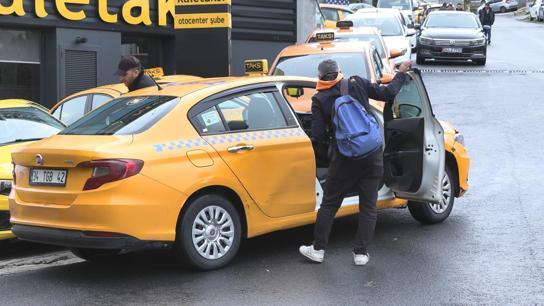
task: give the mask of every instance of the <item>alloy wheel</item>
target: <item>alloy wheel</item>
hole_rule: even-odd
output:
[[[221,258],[227,254],[231,248],[234,240],[234,224],[231,216],[224,208],[217,206],[207,206],[198,213],[193,223],[191,236],[195,248],[199,255],[209,260],[215,260]]]

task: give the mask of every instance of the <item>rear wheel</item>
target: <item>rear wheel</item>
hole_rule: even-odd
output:
[[[501,7],[500,10],[501,13],[505,13],[507,11],[505,7]]]
[[[70,248],[71,252],[76,256],[88,261],[98,263],[108,263],[116,261],[119,257],[120,250],[109,250],[99,249],[77,248]]]
[[[445,174],[442,183],[442,198],[439,203],[421,202],[414,202],[412,201],[408,202],[408,207],[411,214],[418,222],[425,224],[433,224],[442,222],[447,219],[451,212],[454,203],[455,187],[453,184],[454,180],[450,169],[446,167]]]
[[[198,197],[190,203],[178,224],[175,252],[181,257],[185,263],[194,268],[201,270],[211,270],[220,268],[225,266],[232,261],[238,251],[241,241],[241,236],[242,228],[239,214],[237,210],[229,200],[222,196],[213,194],[209,194]]]

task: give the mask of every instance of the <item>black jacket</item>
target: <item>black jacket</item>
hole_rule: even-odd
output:
[[[311,137],[314,142],[328,142],[333,135],[334,137],[332,122],[332,113],[334,102],[340,95],[340,82],[330,89],[320,91],[312,97],[312,118]],[[376,100],[388,102],[393,100],[400,90],[406,78],[405,73],[397,73],[390,84],[383,86],[374,84],[367,80],[357,76],[350,77],[349,82],[349,94],[354,98],[363,104],[365,108],[369,109],[369,98]]]
[[[151,78],[149,76],[145,75],[143,71],[142,71],[134,81],[128,86],[129,92],[148,87],[155,86],[155,84]]]
[[[484,8],[480,10],[479,15],[480,23],[481,21],[482,25],[488,25],[490,26],[494,24],[495,19],[495,15],[492,9],[488,9],[490,10],[488,11]]]

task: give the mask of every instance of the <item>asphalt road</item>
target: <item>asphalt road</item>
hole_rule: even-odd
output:
[[[355,217],[344,218],[336,222],[324,263],[320,265],[306,263],[297,253],[298,244],[311,240],[312,227],[308,226],[255,238],[245,242],[236,260],[228,267],[218,271],[198,273],[179,268],[166,253],[152,252],[127,256],[122,263],[112,266],[97,266],[75,259],[62,250],[20,244],[5,246],[0,257],[0,303],[4,305],[20,305],[189,304],[260,305],[283,304],[351,305],[358,304],[540,304],[544,303],[544,215],[542,198],[544,165],[542,160],[544,132],[539,123],[544,110],[544,26],[517,21],[511,16],[497,16],[487,67],[451,65],[424,65],[424,78],[437,116],[452,123],[463,132],[472,158],[470,189],[466,196],[457,200],[450,218],[440,225],[422,226],[412,219],[407,210],[385,210],[380,212],[369,266],[353,267],[350,247],[356,224]]]

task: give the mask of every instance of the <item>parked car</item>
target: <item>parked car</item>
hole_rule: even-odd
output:
[[[324,20],[323,26],[326,28],[335,28],[338,21],[342,21],[349,15],[353,14],[353,11],[346,6],[330,4],[319,4],[319,8],[317,14],[320,16],[316,16],[316,20]]]
[[[13,167],[11,161],[11,154],[14,149],[57,133],[65,127],[62,123],[50,115],[45,107],[30,101],[19,99],[10,99],[6,100],[0,100],[0,242],[15,237],[11,231],[10,214],[8,204],[8,199],[13,183]]]
[[[480,21],[476,15],[469,12],[447,11],[436,11],[429,14],[424,23],[420,27],[420,34],[418,40],[418,49],[416,62],[423,65],[427,60],[440,61],[463,61],[465,62],[469,60],[478,65],[485,65],[486,61],[487,44]]]
[[[495,13],[499,12],[503,13],[511,11],[514,11],[518,9],[518,4],[517,0],[489,0],[485,3],[489,3],[491,8]],[[478,12],[482,10],[483,9],[485,5],[481,5],[477,10]]]
[[[538,21],[544,21],[544,3],[542,3],[539,10],[538,17],[537,16]]]
[[[402,14],[395,10],[388,9],[370,10],[364,10],[360,10],[356,13],[347,17],[346,20],[352,21],[355,27],[374,27],[378,29],[383,37],[389,50],[397,49],[405,52],[403,56],[398,57],[394,59],[395,64],[403,61],[410,60],[413,47],[414,49],[416,43],[415,38],[416,31],[403,25]]]
[[[374,8],[375,7],[370,4],[364,3],[352,3],[354,4],[350,4],[349,7],[353,12],[355,12],[360,9],[370,8]]]
[[[388,8],[397,9],[401,11],[405,16],[413,22],[414,20],[413,16],[413,12],[415,7],[413,1],[411,0],[378,0],[376,7],[379,8]]]
[[[544,4],[544,0],[536,0],[530,5],[529,6],[529,10],[530,20],[532,21],[536,19],[538,19],[540,9]]]

